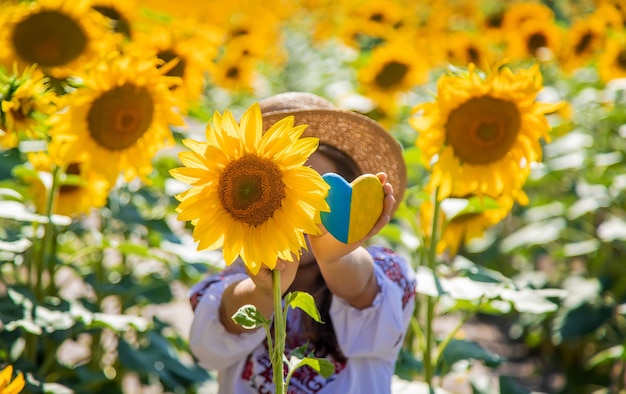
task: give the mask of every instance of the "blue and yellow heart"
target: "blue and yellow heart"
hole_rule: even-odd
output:
[[[328,173],[323,175],[323,179],[329,184],[330,188],[326,200],[330,208],[330,212],[321,212],[321,221],[327,231],[340,241],[347,244],[359,241],[368,234],[382,213],[384,197],[383,185],[374,174],[363,174],[350,183],[336,173]]]

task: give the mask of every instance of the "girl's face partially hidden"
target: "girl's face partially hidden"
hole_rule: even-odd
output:
[[[318,152],[314,152],[309,158],[306,164],[315,170],[321,175],[331,172],[337,172],[337,167],[333,161]],[[314,255],[310,252],[310,248],[308,245],[308,237],[307,242],[308,250],[303,252],[300,261],[300,265],[306,265],[310,264],[314,262]]]

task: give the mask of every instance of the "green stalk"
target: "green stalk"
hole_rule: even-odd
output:
[[[432,391],[432,381],[434,376],[436,364],[436,360],[433,360],[434,333],[433,329],[435,306],[439,297],[433,297],[427,296],[426,336],[426,343],[424,355],[425,380]],[[438,241],[438,220],[440,205],[438,198],[438,187],[434,193],[434,209],[431,227],[431,237],[428,254],[428,267],[431,271],[433,275],[436,275],[436,260],[437,256],[436,252]]]
[[[43,274],[49,264],[50,258],[48,251],[53,240],[54,226],[52,218],[54,205],[60,172],[61,168],[55,166],[52,172],[52,182],[50,190],[48,191],[45,212],[47,219],[44,228],[44,235],[42,240],[42,244],[39,255],[36,261],[36,273],[35,294],[38,301],[42,300],[45,294],[43,279]],[[53,280],[53,278],[48,279]]]
[[[282,394],[286,393],[283,371],[283,363],[286,333],[285,320],[282,303],[282,296],[280,278],[280,271],[276,270],[272,270],[273,279],[274,311],[274,347],[270,351],[271,360],[273,368],[273,377],[275,388],[275,394]]]
[[[44,284],[44,273],[47,269],[47,265],[50,258],[48,250],[52,247],[54,230],[54,225],[52,221],[53,210],[56,193],[61,168],[55,167],[52,172],[52,184],[46,195],[46,203],[44,215],[48,218],[44,226],[44,233],[42,238],[38,242],[38,247],[30,265],[29,279],[32,278],[31,289],[37,302],[33,305],[32,316],[36,315],[38,304],[42,302],[46,295],[46,290]],[[25,338],[25,355],[31,361],[36,363],[37,353],[39,345],[40,336],[28,333]],[[54,280],[51,276],[49,280]]]

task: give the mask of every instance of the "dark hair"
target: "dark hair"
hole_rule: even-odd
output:
[[[341,150],[331,145],[320,143],[318,147],[317,152],[333,162],[337,168],[337,173],[349,182],[353,181],[357,177],[363,173],[357,164],[351,157]]]
[[[323,324],[318,323],[309,316],[305,314],[302,321],[304,328],[304,335],[309,341],[317,357],[324,357],[328,355],[332,356],[337,362],[344,362],[346,359],[338,345],[335,331],[331,320],[329,311],[332,299],[332,294],[320,274],[320,280],[312,295],[315,300]],[[353,159],[342,151],[332,146],[325,144],[320,144],[317,151],[322,155],[333,162],[337,168],[337,173],[349,182],[353,180],[361,174],[361,170]]]

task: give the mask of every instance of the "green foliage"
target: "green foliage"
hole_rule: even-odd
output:
[[[175,301],[173,290],[177,283],[187,286],[197,281],[209,269],[211,262],[188,264],[176,254],[166,251],[166,242],[181,244],[181,240],[167,218],[173,211],[172,198],[155,186],[140,186],[131,192],[129,184],[111,194],[108,205],[97,215],[80,220],[58,215],[47,216],[35,213],[29,205],[32,197],[19,181],[28,170],[22,166],[23,153],[15,149],[3,153],[0,172],[3,176],[0,191],[0,291],[0,363],[11,363],[19,370],[28,372],[26,392],[63,392],[70,389],[79,392],[123,393],[127,378],[137,377],[138,384],[156,386],[167,392],[193,392],[212,377],[193,362],[186,340],[181,332],[172,325],[174,320],[166,322],[152,315],[151,308]],[[161,174],[157,184],[164,184],[165,177]]]

